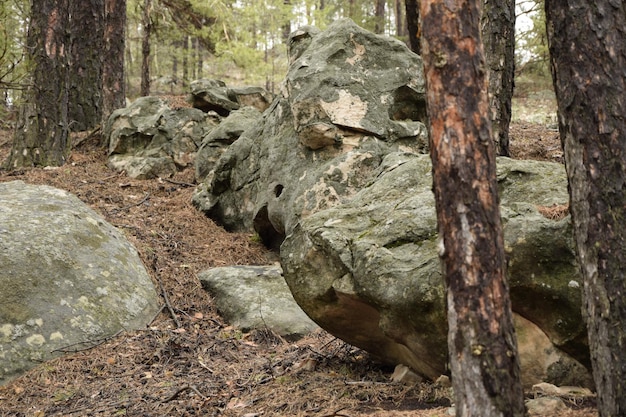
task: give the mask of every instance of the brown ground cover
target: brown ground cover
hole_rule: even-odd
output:
[[[445,416],[450,402],[447,389],[426,383],[409,386],[390,382],[391,369],[378,363],[367,354],[321,331],[296,342],[289,342],[266,330],[243,333],[224,322],[208,294],[202,290],[197,275],[201,271],[215,266],[268,264],[277,260],[276,255],[263,247],[252,235],[227,232],[193,208],[190,201],[195,185],[191,167],[171,178],[138,181],[112,171],[106,165],[106,153],[96,146],[97,138],[91,138],[75,148],[68,163],[60,168],[0,171],[0,181],[22,180],[29,183],[50,185],[72,192],[121,230],[136,247],[161,294],[164,309],[145,330],[123,333],[109,338],[66,347],[64,356],[44,363],[0,389],[0,416],[245,416]],[[561,160],[557,133],[539,125],[517,122],[512,129],[513,157]],[[589,403],[570,402],[568,409],[557,416],[596,417],[596,413]],[[0,161],[4,160],[10,149],[10,135],[3,131],[0,137]]]

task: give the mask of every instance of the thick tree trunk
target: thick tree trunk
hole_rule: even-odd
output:
[[[103,122],[105,122],[114,110],[125,107],[126,90],[125,85],[124,55],[125,45],[126,19],[126,0],[105,0],[105,23],[104,40],[103,69],[103,108],[102,110]]]
[[[420,18],[420,8],[418,0],[405,0],[406,16],[408,35],[408,43],[411,50],[421,56],[421,31],[419,26]]]
[[[150,41],[152,25],[151,18],[152,0],[144,0],[142,20],[143,31],[142,46],[142,62],[141,79],[140,96],[146,96],[150,95],[150,63],[151,57],[150,53],[151,49]]]
[[[479,27],[480,0],[460,0],[452,3],[442,0],[421,0],[422,48],[427,86],[428,111],[430,122],[430,144],[439,233],[442,242],[441,255],[445,270],[449,328],[448,345],[457,416],[523,416],[525,412],[516,343],[505,271],[504,247],[497,192],[495,152],[492,140],[485,65]]]
[[[486,58],[489,74],[489,87],[493,134],[498,154],[504,156],[510,156],[509,143],[509,128],[511,117],[511,104],[514,86],[515,53],[515,0],[485,0],[482,18],[482,32]]]
[[[554,83],[558,102],[559,128],[564,149],[570,192],[570,208],[574,226],[578,257],[584,281],[584,301],[594,378],[598,395],[598,409],[601,417],[626,416],[626,136],[626,5],[622,1],[600,0],[590,2],[582,0],[559,1],[546,0],[546,19]]]
[[[104,0],[91,0],[87,1],[70,1],[70,22],[69,29],[71,36],[71,62],[68,115],[70,124],[70,131],[83,131],[94,128],[101,123],[103,99],[102,92],[102,78],[104,22]]]
[[[33,67],[33,81],[32,86],[25,96],[25,106],[21,109],[12,149],[6,164],[10,168],[34,166],[59,166],[64,164],[70,152],[68,113],[69,77],[70,63],[69,54],[70,50],[69,27],[69,5],[67,0],[33,0],[31,10],[31,20],[27,40],[30,57]]]

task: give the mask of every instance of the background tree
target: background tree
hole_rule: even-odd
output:
[[[11,152],[6,163],[8,167],[41,166],[59,166],[65,162],[70,150],[68,114],[70,53],[69,22],[69,0],[32,0],[30,25],[28,30],[27,45],[33,70],[32,84],[26,94],[25,102],[20,111]]]
[[[479,27],[480,0],[462,0],[451,3],[444,0],[420,0],[422,47],[427,88],[431,157],[433,165],[433,184],[446,285],[449,333],[448,345],[457,416],[523,416],[525,412],[514,328],[506,278],[503,237],[498,201],[494,147],[492,139],[485,65]]]
[[[421,56],[421,44],[419,24],[420,21],[418,0],[405,0],[406,14],[407,18],[408,40],[408,44],[411,50],[417,54]]]
[[[510,156],[509,143],[509,127],[511,119],[511,108],[514,85],[515,63],[515,0],[484,0],[484,6],[482,16],[482,33],[487,65],[489,72],[489,91],[493,133],[498,155]]]
[[[150,95],[150,85],[151,81],[150,76],[151,46],[152,19],[151,15],[152,5],[152,0],[144,0],[142,12],[142,28],[143,32],[142,37],[142,49],[141,81],[140,96],[146,96]]]
[[[584,1],[580,0],[564,1],[546,0],[547,29],[554,82],[558,103],[559,129],[564,149],[570,192],[570,209],[574,226],[578,257],[584,282],[584,301],[594,379],[598,395],[598,409],[601,417],[626,416],[626,193],[624,189],[626,182],[626,42],[626,4],[609,0]]]
[[[124,61],[126,43],[125,39],[126,33],[126,0],[104,0],[104,10],[105,28],[103,36],[102,77],[102,115],[104,123],[114,110],[125,106],[126,91],[125,84],[125,59]]]

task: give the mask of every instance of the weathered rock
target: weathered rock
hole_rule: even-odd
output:
[[[309,30],[289,46],[298,50],[299,57],[290,67],[282,93],[265,112],[260,124],[245,132],[220,158],[212,175],[207,178],[194,197],[194,203],[208,215],[231,230],[256,230],[268,246],[277,248],[301,217],[349,200],[355,193],[373,180],[373,174],[385,155],[400,149],[417,153],[427,147],[427,131],[420,119],[425,116],[424,83],[421,59],[400,42],[365,31],[348,20],[339,20],[322,33]],[[310,41],[307,48],[298,49]]]
[[[227,117],[223,119],[221,123],[202,139],[202,143],[197,153],[195,161],[195,168],[196,180],[203,180],[213,168],[218,159],[226,150],[229,146],[239,138],[244,131],[259,123],[261,119],[261,114],[256,108],[247,106],[233,112]]]
[[[28,185],[20,181],[0,183],[0,323],[0,384],[54,356],[54,350],[69,346],[88,346],[91,342],[126,329],[137,329],[145,327],[159,310],[159,301],[151,280],[135,250],[122,234],[74,196],[64,191],[45,186]]]
[[[356,194],[349,202],[311,214],[297,225],[280,248],[285,278],[297,302],[309,316],[327,331],[394,364],[403,363],[432,379],[445,372],[447,327],[443,281],[437,250],[437,228],[429,157],[406,154],[389,154],[374,175],[376,182]],[[498,171],[513,310],[528,319],[520,327],[521,362],[527,364],[523,372],[526,386],[558,376],[562,369],[577,375],[583,380],[589,376],[586,370],[565,351],[580,359],[589,358],[585,344],[585,332],[580,310],[580,278],[574,255],[569,219],[555,221],[544,218],[536,207],[567,203],[567,182],[562,165],[530,161],[516,161],[500,157]],[[539,337],[544,332],[551,339],[542,344]]]
[[[192,164],[203,137],[219,123],[219,117],[208,115],[197,109],[187,108],[171,109],[164,100],[157,97],[141,97],[125,108],[116,110],[108,120],[103,133],[108,142],[109,166],[113,169],[126,172],[131,177],[141,179],[170,176],[177,171]]]
[[[324,33],[307,27],[292,33],[289,54],[291,65],[281,94],[264,113],[261,123],[244,132],[223,154],[194,197],[194,204],[230,230],[256,231],[267,245],[280,250],[285,278],[299,306],[324,329],[394,365],[404,363],[425,377],[436,378],[446,370],[447,325],[442,272],[437,250],[437,230],[429,156],[418,156],[427,148],[422,60],[397,42],[364,31],[349,21],[336,21]],[[536,207],[568,203],[566,176],[561,165],[501,158],[498,173],[512,299],[520,338],[521,360],[525,367],[524,381],[527,386],[541,380],[589,383],[588,372],[581,364],[590,362],[580,310],[580,279],[573,252],[569,219],[553,221],[542,216]]]
[[[199,274],[199,278],[204,288],[213,296],[218,309],[226,321],[246,331],[253,329],[262,329],[267,328],[289,339],[296,339],[319,328],[302,310],[294,300],[284,280],[280,266],[275,266],[240,266],[213,268]]]
[[[193,107],[206,112],[214,111],[221,116],[227,116],[232,112],[242,107],[249,106],[254,107],[261,112],[265,111],[270,105],[273,100],[272,94],[259,87],[235,87],[229,88],[223,81],[211,79],[202,79],[191,82],[191,100]]]

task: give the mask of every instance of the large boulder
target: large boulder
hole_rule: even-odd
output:
[[[348,201],[355,193],[373,180],[373,174],[386,154],[400,149],[417,153],[427,147],[427,131],[422,121],[425,116],[424,82],[420,57],[412,53],[402,42],[365,31],[349,20],[338,20],[321,33],[310,30],[293,34],[289,53],[293,60],[280,95],[265,112],[260,123],[245,132],[225,152],[193,198],[196,206],[230,230],[255,230],[268,246],[277,248],[285,237],[303,216]]]
[[[445,372],[447,361],[446,346],[447,328],[443,279],[437,249],[437,226],[429,156],[389,154],[376,172],[377,181],[357,193],[349,202],[311,214],[299,223],[281,246],[281,258],[285,278],[296,300],[306,313],[324,329],[350,343],[366,350],[392,364],[402,363],[433,379]],[[499,158],[498,171],[510,287],[518,332],[524,384],[528,387],[542,381],[589,384],[589,374],[577,359],[588,362],[588,351],[585,345],[585,331],[581,314],[581,279],[576,265],[569,219],[551,220],[541,215],[538,207],[567,203],[567,181],[563,167],[557,164]]]
[[[74,196],[64,191],[45,186],[28,185],[20,181],[0,183],[0,297],[0,385],[39,363],[52,357],[65,347],[84,346],[123,330],[144,328],[159,311],[160,303],[152,282],[135,250],[122,234]]]
[[[299,338],[319,328],[302,310],[295,301],[282,275],[282,268],[276,264],[269,266],[237,266],[213,268],[200,273],[199,278],[204,289],[211,294],[219,311],[226,321],[244,331],[255,329],[268,329],[290,340]]]
[[[128,107],[114,111],[107,121],[103,134],[108,141],[108,164],[113,169],[126,172],[128,176],[139,179],[171,176],[178,171],[192,165],[203,137],[219,124],[220,116],[207,114],[196,108],[182,108],[172,109],[163,98],[149,96],[138,98]]]

